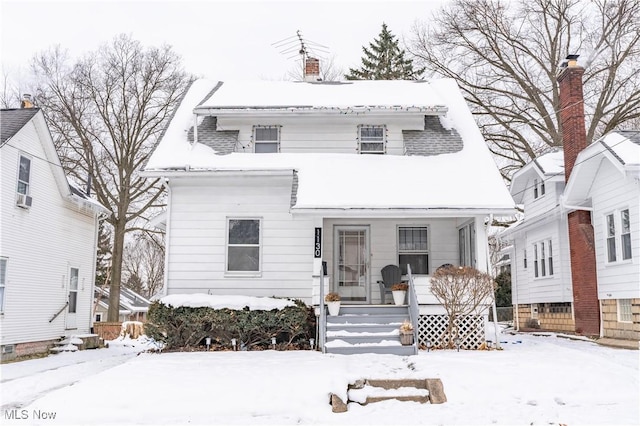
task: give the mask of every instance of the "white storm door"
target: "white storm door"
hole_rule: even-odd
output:
[[[369,227],[365,226],[336,226],[335,231],[335,252],[336,266],[335,277],[336,277],[334,290],[339,293],[343,302],[352,303],[369,303],[369,282],[370,278],[369,267],[370,261],[369,238]]]
[[[76,320],[78,305],[78,292],[79,270],[78,268],[69,268],[68,295],[68,300],[66,320],[66,329],[77,329],[77,320]]]

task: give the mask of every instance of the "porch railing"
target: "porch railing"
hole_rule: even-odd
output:
[[[410,319],[413,328],[414,340],[414,353],[418,355],[418,338],[419,316],[419,307],[413,277],[412,278],[411,266],[407,263],[408,287],[408,303]]]

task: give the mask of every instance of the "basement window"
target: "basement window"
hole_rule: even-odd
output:
[[[632,303],[631,299],[617,299],[617,304],[618,322],[633,322],[632,309]]]

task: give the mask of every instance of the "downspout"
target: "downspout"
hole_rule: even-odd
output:
[[[92,275],[93,279],[91,281],[90,297],[89,299],[91,302],[89,312],[89,325],[90,331],[92,330],[95,317],[95,311],[97,307],[97,303],[94,303],[95,293],[95,280],[97,268],[97,261],[98,239],[100,222],[106,219],[107,215],[103,213],[98,212],[95,216],[94,247],[95,251],[93,259]]]
[[[515,321],[515,330],[519,332],[519,304],[518,300],[517,281],[515,286],[514,284],[514,278],[517,266],[517,261],[515,265],[511,264],[511,287],[513,295],[512,296],[512,301],[515,300],[515,311],[514,315]],[[516,259],[517,247],[515,238],[514,237],[513,250],[513,255],[514,262]]]

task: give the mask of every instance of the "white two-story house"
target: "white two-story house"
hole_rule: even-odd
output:
[[[90,333],[92,324],[92,311],[96,258],[96,241],[99,217],[107,213],[105,208],[86,195],[85,191],[68,181],[62,168],[42,111],[38,108],[0,109],[1,134],[0,152],[0,337],[3,359],[45,351],[60,337]]]
[[[338,291],[344,304],[379,305],[381,270],[386,264],[400,265],[405,275],[410,264],[422,315],[442,311],[429,291],[429,276],[442,264],[470,265],[486,272],[488,265],[486,225],[492,215],[514,214],[513,202],[458,87],[453,80],[316,82],[231,81],[223,82],[202,80],[194,81],[145,168],[146,176],[163,178],[168,189],[168,205],[164,222],[166,229],[166,294],[199,293],[288,297],[319,305],[321,262],[325,262],[328,277],[324,291]]]

